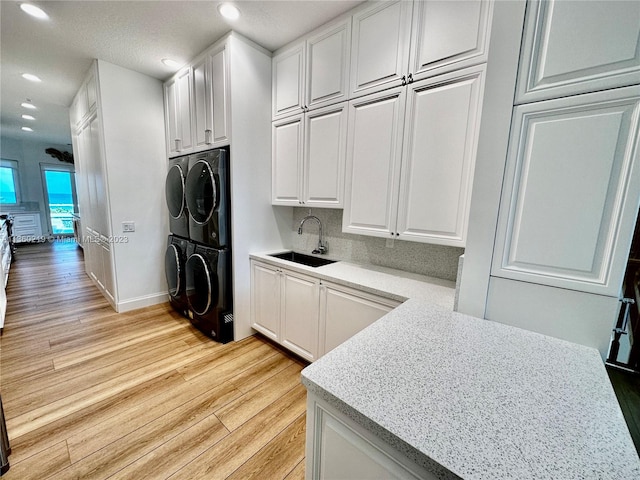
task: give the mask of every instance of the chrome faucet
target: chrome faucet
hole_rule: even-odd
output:
[[[300,221],[298,230],[298,234],[301,235],[302,233],[302,228],[305,222],[310,219],[313,219],[317,221],[319,229],[319,236],[317,248],[312,251],[313,254],[325,254],[327,251],[327,247],[323,243],[322,223],[318,217],[312,215],[308,215]]]

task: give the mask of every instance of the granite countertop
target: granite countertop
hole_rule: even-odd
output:
[[[272,257],[270,254],[281,252],[285,250],[276,250],[278,251],[251,254],[250,258],[301,273],[312,275],[317,278],[364,291],[376,295],[402,302],[410,298],[417,298],[449,310],[453,309],[455,290],[455,282],[378,266],[358,264],[339,260],[335,263],[319,267],[312,267]]]
[[[640,462],[600,356],[598,350],[509,326],[479,319],[440,308],[422,300],[412,298],[302,371],[302,382],[308,389],[412,459],[432,471],[440,478],[489,479],[640,479]]]

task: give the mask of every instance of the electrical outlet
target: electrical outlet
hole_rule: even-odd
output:
[[[130,232],[135,232],[135,222],[131,221],[127,221],[129,222],[122,222],[122,229],[123,233]]]

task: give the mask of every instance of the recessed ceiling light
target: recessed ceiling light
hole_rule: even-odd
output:
[[[240,17],[240,13],[238,8],[233,5],[229,3],[223,3],[218,6],[218,10],[222,16],[230,20],[234,20]]]
[[[34,105],[27,99],[27,101],[22,103],[21,104],[22,107],[29,109],[34,109],[38,108]]]
[[[22,76],[25,79],[35,82],[41,82],[41,79],[35,75],[28,73],[23,73]]]
[[[19,6],[24,12],[36,18],[41,19],[47,19],[50,17],[43,10],[36,6],[28,3],[23,3]]]
[[[35,117],[31,116],[33,115],[24,114],[20,117],[23,119],[28,120],[35,120]]]
[[[164,65],[171,68],[178,68],[182,65],[181,64],[174,60],[167,58],[165,58],[161,60]]]
[[[33,129],[29,127],[23,126],[21,129],[24,131],[29,132],[33,132]]]

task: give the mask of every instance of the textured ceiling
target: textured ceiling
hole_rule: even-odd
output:
[[[224,19],[218,14],[217,7],[222,1],[33,1],[49,14],[50,20],[37,20],[23,13],[17,1],[0,0],[0,136],[62,144],[70,143],[68,107],[94,57],[164,80],[175,71],[161,64],[161,59],[167,57],[186,63],[230,30],[235,30],[271,51],[280,47],[352,8],[362,2],[344,0],[232,1],[242,12],[240,19],[232,22]],[[39,108],[34,114],[36,120],[27,123],[35,132],[23,132],[19,129],[28,122],[21,118],[25,111],[20,105],[28,97]],[[35,73],[43,80],[36,85],[21,78],[23,72]]]

